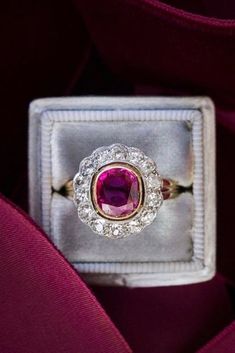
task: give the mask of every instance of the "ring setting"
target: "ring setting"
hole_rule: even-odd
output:
[[[110,146],[104,146],[97,149],[88,157],[85,158],[81,161],[78,172],[73,179],[73,198],[80,220],[91,228],[93,232],[99,235],[114,239],[126,237],[140,232],[147,226],[153,222],[163,201],[163,195],[162,191],[163,181],[157,169],[156,163],[139,149],[116,143]]]

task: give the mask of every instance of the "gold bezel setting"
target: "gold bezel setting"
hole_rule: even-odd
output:
[[[92,154],[81,161],[78,172],[73,179],[74,199],[80,220],[88,225],[94,233],[114,239],[124,237],[141,232],[145,227],[153,222],[162,203],[163,199],[163,195],[161,190],[162,184],[162,180],[157,170],[156,163],[137,148],[127,146],[120,144],[114,144],[110,146],[105,146],[97,149]],[[98,206],[97,200],[94,198],[97,179],[98,175],[106,169],[112,168],[116,166],[124,167],[134,172],[138,179],[141,190],[140,201],[137,208],[133,214],[121,218],[107,217]]]
[[[100,168],[94,175],[92,179],[91,186],[91,198],[94,208],[98,214],[104,218],[111,220],[117,221],[118,222],[129,219],[133,218],[140,210],[142,208],[144,201],[144,187],[143,180],[141,174],[137,168],[130,164],[125,162],[114,162]],[[112,169],[113,168],[117,168],[129,170],[134,173],[137,178],[138,182],[139,190],[139,199],[137,208],[130,214],[126,215],[127,216],[117,217],[111,216],[106,213],[101,209],[97,200],[97,182],[99,178],[100,175],[104,172]]]

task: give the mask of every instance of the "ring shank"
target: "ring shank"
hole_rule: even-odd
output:
[[[179,194],[188,190],[192,190],[192,187],[186,188],[181,186],[175,181],[171,179],[163,179],[161,190],[163,197],[164,200],[176,198]],[[59,189],[61,190],[55,191],[62,195],[70,199],[73,199],[74,194],[73,185],[73,180],[69,180]]]

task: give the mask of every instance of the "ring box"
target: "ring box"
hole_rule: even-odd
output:
[[[72,98],[51,98],[35,100],[30,105],[29,153],[30,214],[88,283],[94,284],[139,287],[187,284],[209,280],[215,273],[216,226],[215,195],[215,120],[213,103],[206,97],[185,97],[181,98],[163,97],[76,97]],[[137,147],[156,162],[160,173],[163,178],[174,180],[182,186],[185,191],[173,199],[165,200],[154,222],[137,235],[132,235],[126,238],[113,240],[95,235],[90,228],[79,220],[73,201],[61,193],[66,182],[72,179],[77,172],[80,161],[98,147],[110,145],[114,143],[121,143],[131,147]]]

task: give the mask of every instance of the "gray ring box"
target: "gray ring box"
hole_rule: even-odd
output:
[[[30,214],[87,282],[94,284],[138,287],[178,285],[201,282],[211,279],[215,272],[216,233],[215,180],[215,116],[213,103],[206,97],[76,97],[72,98],[47,98],[33,101],[30,106],[29,150]],[[59,193],[62,186],[75,175],[81,160],[98,147],[118,142],[140,149],[155,161],[162,176],[173,179],[186,188],[192,187],[193,192],[184,192],[174,199],[165,201],[152,225],[148,226],[140,234],[122,239],[112,240],[97,236],[78,219],[73,202]]]

